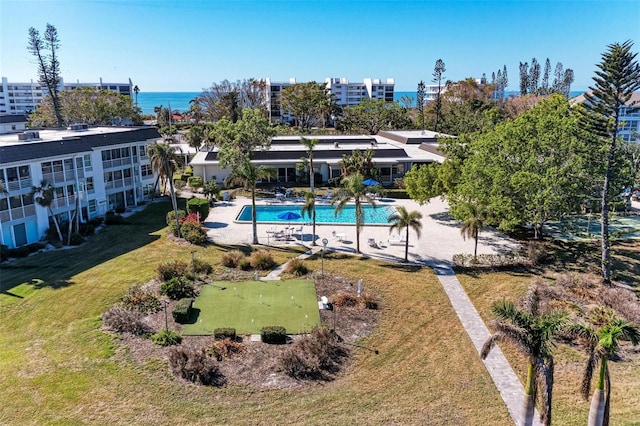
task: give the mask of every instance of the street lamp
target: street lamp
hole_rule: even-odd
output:
[[[164,305],[165,323],[165,328],[168,333],[168,322],[167,311],[167,307],[169,303],[169,301],[168,300],[164,300]]]
[[[324,252],[328,243],[328,239],[324,238],[322,240],[323,247],[322,252],[322,258],[321,265],[322,275],[324,278]]]
[[[192,250],[191,252],[192,264],[192,270],[194,278],[195,280],[196,274],[195,255],[196,251],[197,250]]]

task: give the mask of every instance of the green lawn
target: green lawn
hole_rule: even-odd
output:
[[[277,325],[285,327],[288,334],[305,333],[320,324],[320,320],[314,284],[313,280],[291,280],[287,281],[251,281],[235,283],[216,282],[202,287],[200,294],[193,305],[197,313],[195,323],[186,325],[182,334],[189,335],[211,335],[216,327],[234,327],[238,334],[258,334],[263,326]]]

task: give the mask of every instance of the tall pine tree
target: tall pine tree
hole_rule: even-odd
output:
[[[621,44],[617,43],[607,45],[607,50],[602,56],[602,61],[598,64],[594,84],[585,95],[584,112],[582,121],[588,130],[600,136],[607,145],[607,155],[601,202],[601,244],[602,254],[601,258],[602,278],[604,284],[611,284],[611,258],[609,232],[609,199],[612,192],[616,192],[617,188],[610,188],[612,173],[616,151],[620,119],[620,111],[630,100],[633,92],[640,89],[640,66],[636,60],[637,53],[631,51],[633,42],[629,40]]]

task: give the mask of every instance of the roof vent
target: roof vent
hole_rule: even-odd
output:
[[[18,134],[18,140],[21,141],[27,141],[40,139],[39,132],[37,131],[26,131]]]
[[[83,131],[88,129],[88,125],[84,123],[73,123],[75,124],[71,124],[67,129],[67,130],[76,131]]]

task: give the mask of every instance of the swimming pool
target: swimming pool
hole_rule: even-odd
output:
[[[278,219],[278,215],[289,211],[301,215],[301,209],[300,205],[279,205],[277,206],[261,205],[256,206],[257,223],[307,223],[312,221],[306,213],[302,218],[291,220]],[[327,205],[316,205],[316,224],[355,224],[355,205],[346,205],[342,211],[338,216],[334,216],[334,207]],[[364,223],[368,225],[388,225],[388,217],[395,211],[391,206],[379,206],[375,209],[368,205],[363,205],[365,216]],[[250,205],[245,205],[235,220],[239,222],[251,222],[252,208]]]

